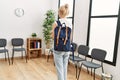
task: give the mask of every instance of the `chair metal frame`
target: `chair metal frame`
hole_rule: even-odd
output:
[[[6,50],[7,40],[5,39],[0,39],[0,53],[5,53],[5,61],[6,59],[6,52],[8,56],[9,65],[10,65],[9,52],[7,48]]]
[[[22,59],[23,57],[23,50],[25,52],[26,62],[27,64],[27,56],[26,49],[24,47],[23,49],[24,41],[22,38],[13,38],[11,41],[13,47],[12,52],[12,63],[13,65],[14,57],[14,53],[17,52],[22,52]]]
[[[47,60],[48,63],[50,55],[54,54],[53,53],[53,48],[51,48],[48,53]]]
[[[77,79],[78,70],[77,72],[78,67],[78,63],[82,61],[86,61],[86,57],[88,56],[89,48],[88,46],[83,45],[79,45],[78,49],[77,53],[78,51],[78,55],[76,56],[75,57],[74,53],[68,58],[73,61],[74,64],[75,62],[76,73],[76,77]],[[81,54],[82,56],[83,54],[84,58],[80,57]],[[74,45],[76,44],[72,44]],[[73,47],[74,47],[75,46],[73,46]],[[74,58],[74,59],[73,60],[73,58]]]
[[[103,64],[104,61],[107,53],[106,51],[101,49],[95,48],[93,48],[91,52],[91,61],[83,61],[81,64],[80,68],[79,69],[79,73],[77,79],[78,80],[79,80],[80,72],[81,72],[82,66],[83,65],[86,67],[88,68],[86,69],[91,68],[91,76],[92,74],[92,69],[94,69],[94,73],[93,80],[95,80],[95,69],[97,69],[101,67],[102,69],[102,73],[104,73]],[[93,59],[99,61],[101,64],[93,62]]]

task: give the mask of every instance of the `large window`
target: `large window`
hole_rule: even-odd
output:
[[[75,0],[59,0],[59,6],[57,7],[60,7],[62,5],[67,4],[65,3],[69,4],[69,15],[67,17],[70,23],[71,23],[72,28],[73,30],[74,20],[74,12]]]
[[[90,0],[90,10],[89,17],[88,34],[87,45],[91,47],[89,48],[99,48],[103,49],[107,51],[107,55],[105,60],[107,61],[104,61],[110,64],[115,65],[116,65],[117,52],[119,36],[120,24],[120,1],[118,0]]]

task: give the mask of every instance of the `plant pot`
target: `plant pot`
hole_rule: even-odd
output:
[[[46,49],[50,49],[51,47],[50,43],[47,43],[46,45]]]

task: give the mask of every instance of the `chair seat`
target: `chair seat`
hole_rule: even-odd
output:
[[[12,38],[11,41],[13,47],[12,50],[12,63],[13,65],[14,57],[15,52],[21,52],[22,53],[21,57],[22,56],[23,59],[23,53],[24,50],[26,61],[27,64],[27,56],[26,49],[22,47],[25,47],[23,46],[24,44],[24,39],[22,38]]]
[[[48,51],[53,52],[54,49],[52,48]]]
[[[88,67],[89,68],[100,68],[101,66],[102,65],[98,64],[88,61],[83,61],[82,63],[83,65]]]
[[[78,56],[74,56],[74,59],[75,60],[73,60],[73,56],[71,54],[69,58],[69,59],[73,61],[74,61],[80,62],[78,61],[84,61],[86,60]]]
[[[0,53],[8,52],[8,50],[6,49],[2,49],[1,48]]]
[[[25,51],[25,48],[13,48],[13,51]]]

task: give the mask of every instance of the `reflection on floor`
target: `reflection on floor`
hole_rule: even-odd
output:
[[[28,60],[28,63],[25,62],[25,59],[18,58],[14,60],[14,64],[9,66],[8,62],[4,60],[0,60],[0,80],[57,80],[56,70],[53,62],[53,59],[50,58],[48,62],[47,61],[45,57],[40,57],[42,58],[35,58]],[[68,80],[76,80],[75,77],[75,68],[71,63],[68,67]],[[79,80],[92,80],[92,76],[85,71],[82,71]],[[101,79],[97,79],[95,80],[99,80]]]

